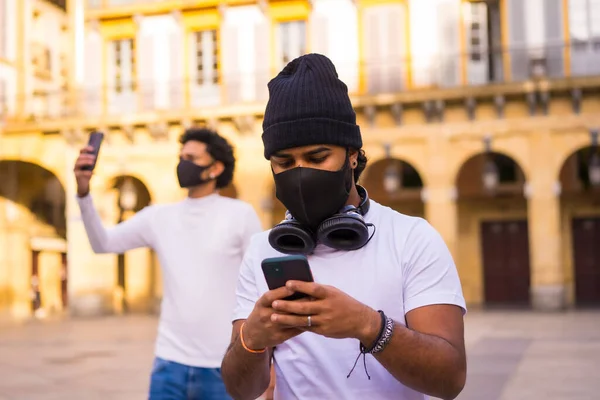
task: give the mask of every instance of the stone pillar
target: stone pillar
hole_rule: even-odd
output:
[[[566,292],[561,254],[560,207],[559,198],[552,192],[552,188],[545,185],[535,185],[528,204],[528,218],[530,241],[531,278],[531,296],[534,309],[543,310],[560,310],[566,305]]]
[[[456,263],[457,255],[456,242],[458,233],[457,224],[457,218],[456,189],[454,185],[454,181],[455,177],[450,176],[448,165],[451,163],[447,156],[450,153],[448,140],[442,134],[430,136],[428,146],[429,161],[428,170],[425,176],[425,186],[423,195],[423,199],[425,204],[425,216],[428,221],[440,234],[446,243]]]
[[[531,289],[532,307],[539,310],[560,310],[566,305],[566,292],[561,253],[560,202],[556,181],[558,177],[553,175],[555,170],[549,165],[548,154],[552,154],[550,135],[546,132],[537,132],[531,136],[531,154],[532,162],[530,175],[528,202],[528,218],[530,249]]]
[[[430,224],[439,232],[449,249],[455,261],[457,260],[457,251],[456,244],[458,232],[457,225],[457,218],[456,189],[452,187],[441,185],[427,187],[424,195],[425,207],[425,217]]]
[[[67,176],[65,189],[66,195],[67,243],[69,298],[69,311],[74,316],[94,316],[107,314],[112,312],[112,294],[115,276],[114,270],[115,258],[114,254],[102,255],[95,255],[92,251],[81,218],[80,210],[76,201],[76,185],[72,169],[79,151],[73,146],[67,146],[66,157]],[[96,207],[100,206],[100,198],[96,194],[95,199]],[[91,193],[95,194],[93,178]]]

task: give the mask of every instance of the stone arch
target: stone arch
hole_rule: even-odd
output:
[[[428,169],[426,164],[427,156],[425,152],[426,147],[421,142],[413,144],[391,145],[389,151],[389,158],[397,159],[405,162],[411,165],[414,169],[418,171],[424,186],[427,186],[428,178],[426,173]],[[366,155],[368,159],[368,163],[363,176],[366,177],[365,173],[366,173],[370,166],[383,160],[389,159],[384,146],[379,145],[377,146],[366,145],[365,148]]]
[[[457,196],[457,219],[458,223],[457,250],[457,263],[463,272],[463,286],[464,290],[473,301],[488,306],[528,306],[530,302],[530,279],[531,273],[529,252],[527,199],[525,189],[526,173],[511,153],[499,150],[494,146],[494,151],[487,153],[480,150],[464,160],[454,178]],[[498,173],[497,185],[486,189],[482,177],[484,170],[493,161]]]
[[[116,307],[118,312],[146,312],[152,308],[156,291],[157,281],[161,279],[156,256],[152,249],[144,248],[138,248],[116,256],[116,283],[115,292],[117,300]],[[148,186],[139,177],[129,173],[115,176],[107,180],[105,188],[110,196],[104,198],[103,210],[110,210],[111,225],[125,221],[152,203],[152,197]],[[122,192],[129,189],[136,195],[131,209],[124,209],[129,206],[122,204]]]
[[[513,139],[492,138],[491,148],[492,152],[506,156],[514,160],[523,172],[526,177],[531,177],[529,151],[528,144],[524,139],[518,138]],[[481,140],[463,142],[452,144],[453,150],[450,154],[454,154],[454,158],[448,161],[448,174],[455,182],[465,163],[484,152],[484,146]]]
[[[591,140],[590,133],[585,131],[578,131],[567,134],[560,135],[555,138],[556,144],[553,148],[557,150],[552,161],[553,161],[552,166],[555,172],[554,175],[559,181],[565,165],[570,158],[579,151],[583,149],[591,147]]]
[[[422,192],[424,184],[421,173],[415,168],[413,164],[403,159],[392,157],[380,159],[369,165],[361,178],[361,183],[368,191],[370,198],[382,204],[390,207],[404,214],[423,217],[425,212],[422,197]],[[390,187],[386,187],[389,178],[390,182]]]
[[[0,248],[0,270],[9,271],[0,275],[9,279],[0,279],[0,309],[8,307],[16,318],[28,317],[32,315],[40,316],[65,309],[67,304],[67,268],[66,245],[67,228],[65,212],[66,206],[66,193],[59,177],[50,170],[36,163],[21,160],[1,159],[0,164],[0,236],[6,239],[4,243],[10,243],[10,247]]]
[[[467,158],[459,169],[454,179],[454,183],[459,197],[469,197],[482,192],[483,188],[482,180],[480,179],[484,164],[487,156],[485,152],[480,152]],[[524,185],[527,181],[527,177],[525,172],[518,161],[505,152],[491,151],[489,154],[493,159],[496,164],[501,164],[497,167],[500,169],[504,166],[508,168],[512,165],[515,170],[507,173],[507,175],[514,172],[516,181],[514,185],[504,192],[514,194],[518,192],[523,195]],[[499,171],[500,175],[500,183],[511,179],[503,179],[502,171]],[[473,178],[478,184],[470,182]]]
[[[56,234],[64,239],[66,238],[66,219],[65,215],[66,193],[60,178],[50,170],[36,163],[19,160],[10,160],[2,159],[0,163],[0,196],[13,202],[21,205],[28,209],[42,222],[51,226],[56,230]]]
[[[600,263],[600,251],[597,245],[597,238],[600,234],[600,186],[593,185],[589,176],[589,163],[593,155],[600,158],[600,148],[591,146],[589,137],[580,147],[572,149],[560,167],[557,179],[560,183],[560,212],[562,231],[561,239],[562,243],[565,281],[569,283],[567,287],[568,302],[580,307],[600,305],[600,295],[597,290],[600,280],[600,273],[597,267]]]
[[[108,189],[119,190],[128,178],[133,184],[133,186],[137,195],[136,198],[136,203],[133,209],[134,212],[137,212],[144,208],[152,203],[152,197],[148,185],[141,179],[137,176],[133,174],[127,173],[128,174],[118,175],[108,180]]]

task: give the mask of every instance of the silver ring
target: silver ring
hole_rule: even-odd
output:
[[[310,327],[311,327],[312,323],[311,322],[311,318],[310,314],[307,318],[307,326]]]

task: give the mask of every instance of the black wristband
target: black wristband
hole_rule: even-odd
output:
[[[386,326],[386,320],[387,318],[382,310],[378,310],[379,315],[380,313],[381,319],[381,327],[378,334],[377,338],[368,349],[361,342],[360,345],[360,350],[362,354],[372,353],[372,352],[375,348],[381,339],[383,334],[384,334]]]

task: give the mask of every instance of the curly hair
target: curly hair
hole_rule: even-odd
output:
[[[216,179],[216,188],[223,188],[229,185],[233,178],[236,161],[233,148],[229,142],[215,131],[205,128],[190,128],[185,131],[179,140],[182,145],[190,141],[196,141],[204,143],[207,151],[213,159],[221,162],[224,166],[224,170]]]
[[[361,175],[364,171],[367,165],[368,160],[366,156],[365,151],[362,149],[358,149],[357,164],[356,168],[354,170],[354,180],[357,184]]]

